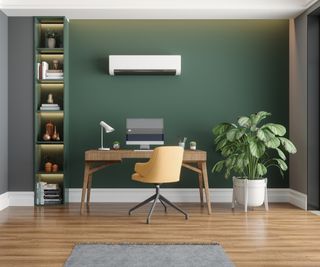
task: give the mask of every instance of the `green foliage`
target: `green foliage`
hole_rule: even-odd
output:
[[[47,38],[56,38],[58,36],[57,32],[53,31],[48,31],[46,34]]]
[[[293,154],[297,152],[297,150],[293,143],[288,139],[283,137],[286,133],[286,128],[279,124],[272,123],[260,124],[263,120],[272,114],[261,110],[260,112],[248,116],[243,116],[238,119],[237,124],[231,123],[220,123],[213,128],[214,140],[216,147],[216,151],[220,152],[224,159],[217,162],[212,169],[213,172],[221,172],[224,168],[226,179],[232,173],[236,173],[241,176],[250,179],[258,179],[266,175],[269,167],[274,166],[278,167],[282,175],[288,168],[285,162],[287,158],[285,152]]]

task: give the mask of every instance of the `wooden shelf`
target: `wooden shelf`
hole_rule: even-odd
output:
[[[39,113],[62,113],[65,111],[61,110],[39,110],[35,112]]]
[[[45,54],[64,54],[64,49],[62,48],[37,48],[38,53]]]
[[[51,172],[39,171],[38,170],[37,175],[51,175],[49,174],[54,175],[62,175],[65,173],[63,171],[55,172]]]
[[[63,146],[64,142],[65,141],[37,141],[36,143],[39,145],[52,145],[50,144],[55,145],[59,145],[57,144],[61,145],[62,144]]]
[[[64,83],[64,79],[46,79],[44,80],[37,80],[38,83],[43,84],[62,84]]]

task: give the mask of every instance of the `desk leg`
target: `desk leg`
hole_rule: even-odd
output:
[[[88,178],[87,194],[87,207],[89,210],[90,206],[90,202],[91,192],[92,178],[92,174],[90,174]]]
[[[83,183],[82,194],[81,201],[81,205],[80,212],[82,214],[84,210],[85,206],[85,197],[88,186],[89,173],[90,165],[87,161],[85,164],[84,174]]]
[[[208,180],[207,169],[206,162],[201,162],[201,167],[202,173],[205,189],[206,201],[208,209],[208,213],[210,216],[211,212],[211,205],[209,189]]]
[[[199,173],[198,176],[199,183],[199,187],[200,199],[201,206],[202,208],[204,204],[203,201],[203,179],[202,174]],[[201,163],[198,163],[198,168],[200,169],[202,168]]]

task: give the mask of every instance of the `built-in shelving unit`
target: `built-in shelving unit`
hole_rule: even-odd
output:
[[[35,124],[34,134],[35,156],[34,154],[35,168],[35,205],[62,204],[67,202],[67,193],[65,189],[68,188],[67,159],[68,143],[68,69],[68,22],[66,18],[62,17],[36,17],[34,21],[34,94],[35,98],[34,103],[34,126]]]

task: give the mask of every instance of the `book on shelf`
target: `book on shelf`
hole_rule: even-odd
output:
[[[51,183],[51,184],[46,183],[44,186],[44,189],[47,189],[45,190],[50,189],[56,189],[54,190],[59,189],[60,189],[60,188],[59,184],[55,184]]]
[[[59,69],[60,70],[50,69],[48,71],[47,69],[47,74],[63,74],[63,70]]]
[[[45,79],[47,70],[49,69],[49,65],[46,61],[42,61],[41,63],[42,69],[41,75],[42,79]]]
[[[60,107],[40,107],[40,110],[43,111],[59,111],[60,109]]]
[[[63,79],[64,75],[63,74],[63,70],[60,69],[60,70],[49,69],[49,65],[48,62],[44,61],[37,63],[37,74],[36,76],[38,80],[55,79]]]
[[[43,104],[40,106],[40,110],[43,111],[49,111],[60,110],[60,108],[58,104]]]

